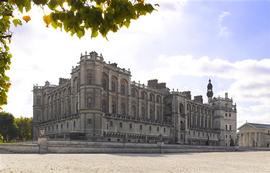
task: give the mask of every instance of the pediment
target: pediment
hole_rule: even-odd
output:
[[[246,123],[237,129],[240,131],[246,131],[254,129],[257,129],[255,127],[250,124]]]

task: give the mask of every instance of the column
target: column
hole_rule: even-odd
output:
[[[248,146],[248,133],[246,132],[244,136],[245,136],[245,145],[243,146]]]
[[[257,146],[260,147],[260,134],[261,133],[257,132]]]
[[[250,148],[251,144],[251,133],[249,131],[248,136],[248,145]]]
[[[243,146],[247,146],[247,133],[244,133],[244,141]]]
[[[260,140],[261,137],[260,132],[256,132],[258,133],[258,147],[259,147],[263,146],[261,144],[261,138]]]
[[[257,136],[257,132],[254,132],[254,135],[255,147],[259,146],[258,145]]]

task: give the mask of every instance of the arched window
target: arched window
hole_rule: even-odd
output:
[[[121,112],[124,116],[126,113],[126,105],[123,101],[121,104]]]
[[[137,97],[138,96],[138,92],[137,89],[133,88],[131,90],[131,96],[133,97]]]
[[[121,94],[124,95],[125,95],[126,88],[124,84],[121,84]]]
[[[54,110],[54,116],[56,119],[58,109],[58,105],[57,101],[58,97],[57,96],[57,92],[54,97],[54,107],[55,105]]]
[[[145,118],[146,114],[145,110],[145,106],[143,105],[142,104],[141,113],[142,117]]]
[[[137,113],[137,110],[135,105],[132,105],[132,109],[131,107],[132,112],[131,113],[133,117],[136,117]]]
[[[111,85],[111,91],[113,92],[117,92],[117,85],[118,87],[117,82],[117,78],[114,76],[112,76]]]
[[[197,122],[196,123],[197,127],[200,127],[200,116],[197,116]]]
[[[187,116],[187,125],[189,129],[191,125],[190,119],[190,116]]]
[[[112,102],[112,113],[115,114],[116,114],[116,101],[114,99]]]
[[[68,95],[72,94],[71,93],[71,88],[69,86],[68,91]]]
[[[52,110],[52,105],[51,98],[52,97],[48,96],[48,105],[49,103],[48,108],[48,114],[49,118],[48,116],[49,120],[51,118]]]
[[[193,121],[192,125],[193,123],[193,127],[197,127],[197,123],[196,125],[197,121],[196,120],[197,118],[193,113],[192,117]]]
[[[93,93],[88,93],[87,96],[87,101],[86,99],[87,107],[88,108],[93,108],[94,106],[94,102]]]
[[[86,80],[87,84],[90,85],[94,83],[94,71],[90,69],[87,69],[87,73]]]
[[[208,123],[207,125],[208,119],[208,117],[205,117],[204,120],[204,127],[207,128],[208,128]]]
[[[76,113],[78,113],[79,109],[79,104],[77,100],[76,102]]]
[[[200,126],[203,128],[204,126],[204,116],[201,116],[201,122],[200,120],[201,124]]]
[[[156,98],[156,102],[159,103],[161,103],[161,96],[158,95]]]
[[[181,130],[185,130],[185,125],[183,121],[182,122],[181,120],[180,125]]]
[[[123,95],[127,95],[128,91],[127,93],[128,84],[126,80],[124,79],[122,79],[121,82],[121,94]]]
[[[77,77],[75,78],[74,78],[73,82],[73,86],[74,92],[77,92],[78,90],[78,85],[77,87],[78,83]]]
[[[150,93],[150,101],[153,102],[154,102],[155,98],[154,100],[155,97],[154,94]]]
[[[154,108],[151,104],[150,109],[150,118],[152,121],[155,120],[155,115]]]
[[[143,99],[147,99],[147,93],[144,91],[142,91],[141,94],[141,98]]]
[[[211,128],[212,127],[211,122],[211,117],[209,117],[208,120],[208,128]]]
[[[106,92],[108,89],[108,81],[109,83],[108,75],[105,73],[103,73],[102,83],[102,87]]]
[[[102,112],[107,113],[107,103],[105,99],[103,99],[102,102]]]
[[[160,122],[161,120],[161,108],[159,107],[157,107],[157,118]]]
[[[184,112],[184,106],[181,102],[179,105],[179,110],[180,114],[183,114]]]

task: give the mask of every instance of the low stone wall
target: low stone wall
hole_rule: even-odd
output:
[[[98,142],[82,142],[76,141],[78,142],[72,141],[49,141],[48,144],[48,152],[51,153],[169,153],[192,152],[203,152],[226,151],[235,151],[235,148],[230,147],[208,146],[200,146],[180,145],[172,145],[159,143],[157,144],[152,144],[130,143],[122,143],[102,142],[104,143]]]
[[[221,152],[244,151],[270,151],[270,148],[256,148],[232,147],[210,146],[205,146],[183,145],[175,145],[159,143],[157,144],[152,144],[130,143],[124,143],[102,142],[97,142],[75,141],[47,141],[46,146],[41,146],[36,143],[27,143],[5,144],[0,144],[0,153],[6,153],[4,152],[15,153],[174,153],[197,152]]]
[[[0,144],[0,153],[39,153],[39,146],[37,144],[33,143],[15,143],[13,144]]]

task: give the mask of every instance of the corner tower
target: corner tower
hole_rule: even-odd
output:
[[[207,86],[207,91],[208,103],[210,103],[212,99],[213,95],[213,87],[211,83],[211,79],[209,79],[209,82]]]

